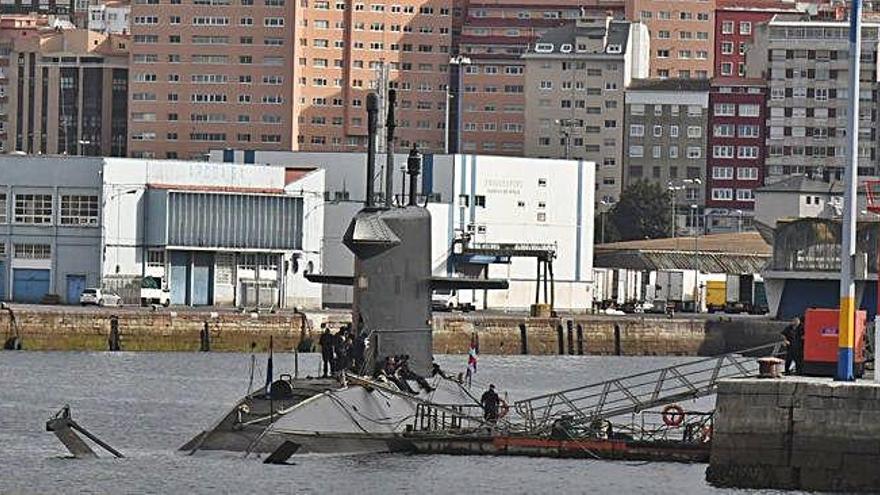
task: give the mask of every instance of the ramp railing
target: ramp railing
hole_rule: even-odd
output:
[[[514,408],[525,421],[526,428],[531,431],[540,431],[549,429],[555,421],[564,417],[573,425],[582,425],[624,414],[632,413],[682,400],[704,397],[713,394],[718,381],[722,379],[752,376],[757,373],[758,365],[755,358],[759,356],[776,356],[781,353],[783,342],[770,344],[654,370],[524,399],[514,403]]]

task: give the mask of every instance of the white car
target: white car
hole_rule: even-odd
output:
[[[100,288],[87,288],[82,293],[80,297],[80,304],[83,306],[89,305],[110,306],[122,306],[122,301],[121,297],[115,294],[103,292]]]

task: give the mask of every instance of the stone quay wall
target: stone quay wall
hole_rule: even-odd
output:
[[[880,385],[869,382],[850,383],[797,377],[790,379],[746,379],[722,381],[718,388],[710,464],[706,478],[713,484],[724,487],[790,489],[820,491],[877,492],[880,484]]]
[[[487,315],[477,312],[465,314],[438,314],[433,319],[434,353],[467,353],[473,334],[478,336],[481,354],[522,354],[524,326],[528,354],[547,355],[560,354],[560,328],[562,354],[615,355],[713,355],[776,342],[785,323],[752,318],[706,318],[620,317],[575,315],[556,318],[533,318],[515,315]],[[14,309],[15,326],[10,312],[0,310],[0,334],[4,340],[18,333],[25,350],[107,350],[112,324],[112,316],[116,315],[120,348],[129,351],[195,351],[200,349],[203,329],[208,328],[211,351],[248,351],[252,342],[257,344],[256,350],[265,350],[272,335],[276,350],[289,350],[297,347],[302,340],[310,340],[315,345],[321,322],[335,328],[351,320],[348,315],[339,313],[277,314],[159,310],[151,311],[129,309],[90,311],[60,308],[25,308]]]

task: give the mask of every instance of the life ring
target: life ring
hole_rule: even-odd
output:
[[[678,427],[684,422],[685,416],[684,410],[680,406],[673,404],[665,407],[662,412],[662,419],[665,425],[671,427]]]
[[[505,417],[509,412],[509,406],[505,400],[501,399],[500,400],[500,404],[497,419],[501,419]]]
[[[701,429],[700,436],[700,443],[707,443],[711,442],[712,437],[713,433],[713,427],[708,425]]]

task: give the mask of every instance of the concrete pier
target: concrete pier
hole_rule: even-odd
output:
[[[830,379],[793,377],[781,379],[743,379],[722,381],[718,388],[710,464],[706,480],[718,486],[745,488],[769,488],[817,491],[847,491],[876,492],[880,486],[880,385],[868,381],[852,382],[835,382]]]

